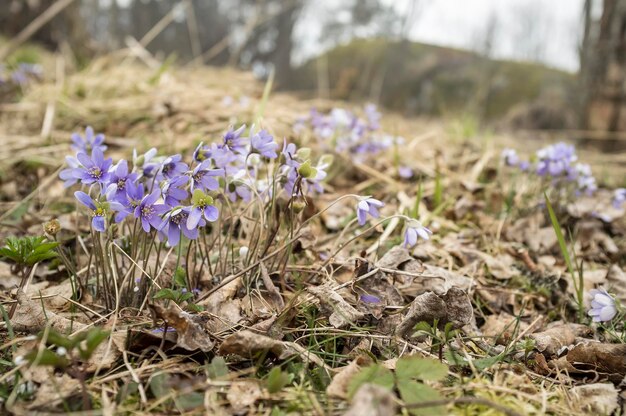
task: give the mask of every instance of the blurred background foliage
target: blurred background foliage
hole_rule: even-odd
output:
[[[445,0],[405,0],[401,1],[357,0],[315,2],[310,0],[82,0],[5,0],[7,6],[0,9],[0,34],[6,39],[12,39],[54,4],[65,3],[59,12],[30,38],[46,48],[71,56],[77,68],[84,66],[95,56],[139,44],[159,59],[169,59],[181,64],[232,66],[251,71],[263,80],[273,71],[277,88],[295,92],[303,96],[374,102],[408,116],[445,116],[468,115],[499,126],[528,129],[569,129],[623,132],[626,118],[621,116],[624,96],[624,67],[626,0],[580,0],[557,3],[538,0],[517,0],[503,5],[496,0],[475,0],[476,16],[472,15],[472,7]],[[453,47],[417,42],[414,34],[422,27],[430,27],[426,16],[431,8],[451,12],[460,8],[468,10],[467,18],[476,20],[478,29],[438,28],[456,34],[457,41],[450,37]],[[11,56],[12,60],[36,61],[36,49]],[[575,59],[560,64],[561,55],[575,55]],[[575,16],[564,24],[559,15]],[[559,43],[554,39],[564,33],[567,40]],[[511,52],[501,53],[507,43]]]

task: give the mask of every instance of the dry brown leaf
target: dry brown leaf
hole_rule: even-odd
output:
[[[347,302],[334,290],[327,284],[323,285],[317,286],[311,286],[306,289],[320,301],[322,312],[330,314],[329,319],[330,324],[336,328],[343,328],[365,317],[365,314],[359,311]]]
[[[62,333],[67,333],[81,330],[86,327],[85,324],[68,319],[51,311],[44,310],[40,301],[31,300],[29,296],[25,294],[22,290],[18,290],[17,295],[17,300],[19,305],[11,322],[14,328],[19,331],[23,331],[33,333],[40,332],[44,327],[48,326]]]
[[[535,349],[540,352],[552,356],[556,354],[563,348],[574,344],[579,337],[589,337],[593,332],[588,326],[584,325],[569,323],[555,322],[549,326],[546,330],[529,335],[535,342]]]
[[[396,414],[397,406],[395,396],[389,389],[370,383],[366,383],[359,388],[352,400],[352,404],[350,408],[343,416],[386,416]]]
[[[226,395],[228,401],[236,413],[238,413],[245,410],[254,404],[258,400],[265,396],[258,382],[254,380],[237,380],[232,383]]]
[[[415,298],[401,323],[397,326],[396,333],[403,337],[411,337],[414,326],[418,323],[424,321],[432,324],[436,319],[438,322],[438,326],[442,328],[448,323],[452,324],[453,328],[457,329],[471,323],[474,319],[472,306],[468,296],[463,290],[456,288],[451,288],[445,295],[440,296],[432,292],[427,292]]]
[[[350,362],[347,366],[340,368],[338,373],[333,378],[326,390],[328,396],[342,399],[346,399],[349,384],[353,376],[357,374],[361,369],[363,367],[371,364],[372,360],[369,356],[364,355],[360,355]]]
[[[626,344],[613,344],[594,342],[586,342],[578,345],[568,352],[566,357],[568,362],[577,369],[582,370],[593,370],[601,373],[618,375],[617,379],[622,380],[626,374]]]
[[[450,288],[455,287],[465,290],[469,290],[473,284],[473,280],[467,277],[440,267],[428,264],[424,264],[412,257],[407,249],[401,246],[395,246],[386,253],[376,264],[377,267],[387,270],[398,270],[408,273],[397,273],[389,272],[394,278],[397,289],[403,294],[409,296],[416,296],[426,292],[431,291],[441,295],[445,294]]]
[[[608,415],[613,413],[618,407],[618,396],[619,392],[612,383],[595,383],[594,384],[582,385],[574,387],[569,391],[573,398],[575,408],[584,410],[592,414],[601,415]]]
[[[253,358],[260,352],[269,351],[279,359],[283,360],[296,355],[300,356],[305,361],[309,361],[319,366],[326,368],[326,366],[320,358],[303,347],[295,343],[276,340],[263,335],[258,334],[248,330],[243,330],[232,334],[225,339],[219,348],[220,355],[235,354],[248,359]]]
[[[490,315],[486,317],[485,322],[480,328],[484,336],[492,339],[496,344],[503,345],[507,345],[514,337],[528,329],[529,325],[521,320],[516,324],[517,318],[508,314],[502,312],[498,315]]]
[[[208,315],[193,315],[176,308],[173,304],[168,310],[158,305],[149,305],[158,318],[162,319],[167,322],[168,326],[176,330],[177,337],[177,341],[176,345],[190,351],[200,350],[204,352],[212,351],[215,343],[212,341],[207,329]]]

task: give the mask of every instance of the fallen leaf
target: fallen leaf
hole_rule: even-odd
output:
[[[319,366],[326,368],[326,366],[320,358],[303,347],[295,343],[276,340],[263,335],[258,334],[248,330],[243,330],[232,334],[225,339],[219,348],[220,355],[235,354],[248,359],[254,358],[259,353],[269,351],[279,359],[283,360],[296,355],[301,357],[305,361],[309,361]]]
[[[41,301],[35,301],[30,299],[22,290],[18,290],[17,295],[18,307],[14,316],[11,321],[14,328],[19,331],[24,331],[32,333],[38,332],[47,326],[49,326],[62,333],[66,333],[79,331],[87,326],[75,320],[68,319],[54,312],[48,310],[44,311]]]
[[[601,373],[612,375],[617,375],[614,378],[621,381],[626,375],[626,344],[612,344],[596,342],[586,342],[577,345],[566,354],[567,361],[574,367],[579,370],[592,370]]]
[[[427,292],[415,298],[403,320],[398,326],[396,330],[397,334],[404,337],[412,335],[413,329],[417,323],[424,321],[431,324],[437,319],[439,328],[443,328],[447,323],[451,323],[453,328],[458,329],[472,322],[474,318],[472,306],[468,296],[463,290],[456,288],[451,288],[445,295],[440,296],[432,292]]]
[[[532,334],[529,337],[535,341],[535,349],[545,355],[551,356],[555,355],[563,348],[574,344],[579,337],[587,337],[591,335],[593,331],[588,326],[579,324],[555,322],[544,331]]]
[[[206,328],[208,317],[207,315],[193,315],[176,308],[173,304],[168,310],[159,305],[155,304],[150,306],[158,318],[163,319],[168,325],[176,330],[177,338],[177,346],[190,351],[200,350],[204,352],[212,351],[214,344]]]
[[[339,369],[339,371],[333,378],[331,382],[326,389],[326,391],[329,397],[334,397],[343,399],[347,399],[348,395],[347,393],[349,384],[353,376],[357,374],[361,369],[363,367],[372,363],[370,356],[362,355],[357,357],[346,366]]]
[[[366,383],[361,386],[352,398],[352,403],[350,408],[343,416],[386,416],[396,414],[397,407],[395,395],[389,389],[370,383]]]
[[[365,314],[356,309],[346,301],[334,290],[328,284],[308,287],[307,290],[319,300],[322,306],[323,312],[330,313],[329,320],[330,324],[336,328],[343,328],[365,317]]]
[[[599,414],[608,415],[613,413],[618,407],[618,396],[619,392],[612,383],[595,383],[594,384],[582,385],[571,388],[569,392],[572,395],[575,408],[587,411],[593,414]]]
[[[258,400],[264,397],[263,392],[257,381],[251,380],[237,380],[232,383],[226,395],[228,401],[232,407],[235,413],[241,412],[253,405]]]

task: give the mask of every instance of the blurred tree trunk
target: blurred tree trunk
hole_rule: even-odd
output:
[[[69,45],[78,60],[84,59],[92,54],[92,47],[80,10],[80,2],[74,2],[66,8],[32,36],[31,40],[39,43],[50,49],[55,50],[63,43]],[[9,38],[15,36],[38,16],[45,12],[56,0],[3,0],[0,9],[0,34]]]
[[[588,129],[611,131],[626,131],[626,0],[604,0],[602,15],[597,32],[597,36],[592,36],[593,27],[590,22],[590,35],[583,47],[581,73],[584,84],[582,90],[582,95],[584,99],[582,124],[583,128]]]

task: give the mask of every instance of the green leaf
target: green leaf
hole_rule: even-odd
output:
[[[90,358],[93,353],[100,344],[109,337],[110,333],[109,331],[105,331],[98,328],[94,328],[88,332],[86,340],[86,347],[83,354],[82,350],[81,353],[82,358],[86,359]]]
[[[431,380],[435,381],[440,380],[446,377],[448,370],[447,366],[436,360],[423,358],[416,356],[411,356],[398,359],[396,366],[396,376],[400,382],[406,380],[418,379],[421,380]]]
[[[166,395],[170,389],[167,382],[168,377],[167,377],[166,373],[160,372],[153,375],[149,383],[149,387],[154,397],[158,398],[162,397]]]
[[[386,388],[390,390],[393,388],[395,380],[393,374],[389,369],[385,368],[378,364],[369,366],[361,370],[360,372],[353,376],[349,384],[347,393],[350,399],[362,385],[369,382]]]
[[[182,267],[178,267],[174,275],[174,284],[180,287],[186,287],[186,275],[185,271]]]
[[[178,299],[179,293],[173,290],[168,288],[158,290],[155,295],[154,294],[153,299],[166,299],[175,301]]]
[[[53,329],[50,329],[47,338],[47,344],[50,345],[52,344],[66,348],[68,351],[72,349],[76,346],[77,342],[73,339],[66,336],[60,333]],[[39,335],[40,340],[43,335],[43,331]]]
[[[268,375],[267,382],[267,387],[268,391],[272,394],[281,391],[285,386],[291,382],[292,378],[288,373],[281,371],[280,366],[274,366]]]
[[[213,380],[222,378],[226,376],[229,372],[227,365],[223,357],[215,356],[212,360],[210,364],[207,365],[207,372],[208,378]]]
[[[203,306],[192,303],[188,303],[186,307],[187,310],[191,312],[196,312],[196,313],[204,311],[204,307]]]
[[[431,387],[419,382],[411,381],[405,381],[403,382],[399,382],[398,387],[401,399],[408,405],[413,404],[423,403],[432,401],[441,400],[439,392]],[[445,408],[442,406],[428,406],[430,407],[409,408],[410,413],[414,415],[440,415],[445,414]]]
[[[51,366],[57,368],[64,368],[68,366],[69,362],[66,357],[60,356],[48,349],[44,349],[40,352],[37,348],[24,356],[25,359],[34,365]]]
[[[177,406],[183,410],[188,411],[201,407],[204,403],[204,394],[199,392],[192,392],[175,397],[174,400]]]

